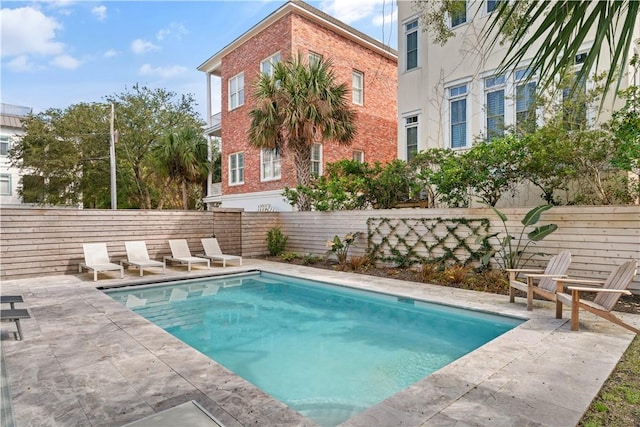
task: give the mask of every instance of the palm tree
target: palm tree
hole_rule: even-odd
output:
[[[327,60],[314,61],[310,64],[302,61],[302,57],[299,53],[296,58],[274,64],[273,73],[261,75],[255,85],[253,95],[255,106],[250,112],[251,122],[249,133],[249,140],[252,145],[259,148],[270,148],[282,153],[285,148],[293,154],[296,171],[297,185],[308,186],[312,180],[311,165],[311,149],[314,143],[328,140],[347,145],[352,142],[356,134],[355,113],[348,105],[346,95],[348,90],[346,84],[336,84],[331,61]],[[311,209],[310,201],[306,196],[301,194],[298,203],[298,209],[303,211]]]
[[[174,180],[180,184],[182,195],[182,205],[185,210],[189,209],[188,198],[188,183],[202,184],[206,180],[210,169],[210,162],[208,158],[208,145],[206,139],[198,130],[191,128],[185,128],[175,132],[171,132],[165,135],[158,144],[153,147],[152,152],[160,171],[167,177],[168,181]]]
[[[605,91],[612,89],[615,82],[614,95],[620,85],[634,40],[634,28],[637,24],[640,11],[640,2],[636,0],[612,0],[602,1],[580,0],[562,0],[560,1],[502,1],[490,19],[487,34],[493,45],[503,40],[503,36],[507,36],[508,53],[501,64],[503,69],[512,68],[533,52],[530,68],[533,74],[538,73],[543,87],[553,84],[554,78],[573,65],[591,30],[595,29],[595,36],[581,68],[576,75],[574,86],[588,78],[588,74],[604,55],[610,55],[611,66],[608,70],[604,84]],[[541,42],[538,50],[532,51],[532,46],[537,42]],[[605,42],[608,49],[604,51]]]

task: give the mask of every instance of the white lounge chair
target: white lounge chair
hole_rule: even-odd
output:
[[[179,239],[175,240],[169,240],[169,245],[173,256],[164,256],[164,262],[168,261],[177,262],[181,264],[187,264],[188,268],[188,271],[191,271],[192,264],[199,263],[206,263],[208,268],[210,268],[210,263],[209,259],[204,258],[200,257],[196,257],[192,256],[189,248],[186,239]]]
[[[143,276],[144,268],[155,267],[162,267],[163,273],[164,275],[166,272],[166,263],[162,261],[151,260],[148,253],[145,241],[131,241],[129,242],[125,242],[125,246],[127,255],[127,259],[120,260],[120,264],[124,266],[130,265],[139,269],[139,275]]]
[[[84,259],[84,263],[80,263],[78,271],[81,273],[83,268],[93,271],[94,281],[97,281],[97,273],[99,272],[120,270],[120,279],[124,278],[124,270],[122,265],[111,263],[107,248],[106,243],[87,243],[83,245]]]
[[[224,267],[226,267],[226,261],[238,261],[240,266],[242,265],[242,257],[237,255],[223,254],[216,238],[203,238],[201,240],[205,253],[199,256],[205,257],[214,261],[221,261]]]

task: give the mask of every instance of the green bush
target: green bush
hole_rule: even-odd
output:
[[[266,240],[268,251],[271,256],[276,256],[282,254],[284,251],[289,237],[284,235],[279,227],[273,227],[268,231]]]

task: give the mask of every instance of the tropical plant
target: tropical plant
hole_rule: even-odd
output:
[[[271,256],[275,256],[280,255],[284,252],[289,237],[284,235],[279,227],[274,227],[268,230],[266,239],[267,247],[268,251]]]
[[[557,224],[548,224],[537,227],[528,233],[526,242],[523,241],[523,237],[526,230],[537,223],[541,217],[542,213],[552,208],[552,205],[541,205],[530,210],[521,221],[523,226],[517,238],[513,236],[507,226],[508,219],[504,213],[492,206],[493,211],[497,214],[503,225],[504,231],[504,235],[500,232],[478,237],[477,243],[484,243],[489,245],[493,248],[481,258],[482,265],[488,265],[493,257],[502,269],[515,269],[519,268],[535,255],[544,255],[541,253],[534,253],[527,255],[524,251],[533,243],[542,240],[558,229]],[[497,247],[491,244],[492,239],[497,240]]]
[[[359,233],[357,232],[352,232],[345,235],[343,239],[336,235],[335,235],[333,239],[326,242],[326,245],[329,249],[328,253],[333,253],[336,255],[338,262],[342,265],[346,265],[348,252],[350,247],[356,239]]]
[[[340,144],[351,144],[356,134],[355,113],[347,101],[348,88],[346,84],[337,84],[330,60],[313,61],[309,63],[304,63],[299,53],[296,58],[274,64],[272,74],[263,73],[257,81],[253,91],[255,106],[250,112],[251,122],[249,132],[249,141],[254,147],[276,149],[279,153],[289,152],[293,154],[296,171],[297,184],[308,187],[312,181],[311,162],[311,145],[320,141],[334,141]],[[297,203],[298,209],[304,211],[311,210],[311,204],[307,194],[299,193]]]
[[[185,210],[189,209],[189,195],[188,188],[189,184],[196,184],[202,189],[206,182],[211,165],[208,155],[208,143],[199,129],[185,128],[177,131],[168,133],[152,147],[152,154],[156,162],[158,172],[165,176],[167,180],[176,182],[180,185],[182,197],[182,206]],[[164,202],[161,196],[159,203],[160,208]]]
[[[551,1],[522,0],[498,2],[495,10],[489,16],[480,41],[491,48],[506,44],[506,54],[496,75],[521,64],[526,57],[531,74],[539,76],[540,88],[552,86],[559,75],[574,65],[576,55],[580,53],[588,38],[590,48],[583,66],[579,71],[573,90],[577,89],[578,81],[586,81],[588,74],[599,61],[610,55],[609,64],[604,84],[605,92],[615,93],[620,84],[629,55],[633,45],[635,28],[640,11],[640,2],[633,0],[609,1],[574,0]],[[416,0],[415,6],[422,23],[438,43],[442,44],[455,35],[448,24],[448,16],[456,13],[465,2],[454,0]]]

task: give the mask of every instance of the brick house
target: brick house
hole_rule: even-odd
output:
[[[326,164],[342,159],[354,159],[372,164],[376,162],[387,163],[397,157],[397,55],[394,50],[301,1],[295,0],[286,3],[198,67],[207,77],[209,123],[205,134],[221,140],[222,166],[222,180],[219,192],[213,183],[205,202],[223,207],[239,207],[250,211],[269,208],[281,211],[293,209],[282,197],[283,187],[295,187],[296,179],[293,158],[285,148],[279,156],[271,150],[261,150],[248,145],[248,131],[250,124],[249,112],[252,108],[252,86],[262,72],[269,72],[271,64],[301,54],[304,60],[318,58],[331,59],[337,83],[346,82],[357,117],[358,136],[350,146],[342,146],[330,141],[313,145],[311,167],[314,173],[321,174]],[[220,78],[221,94],[221,113],[211,115],[212,98],[211,83],[214,78]]]

